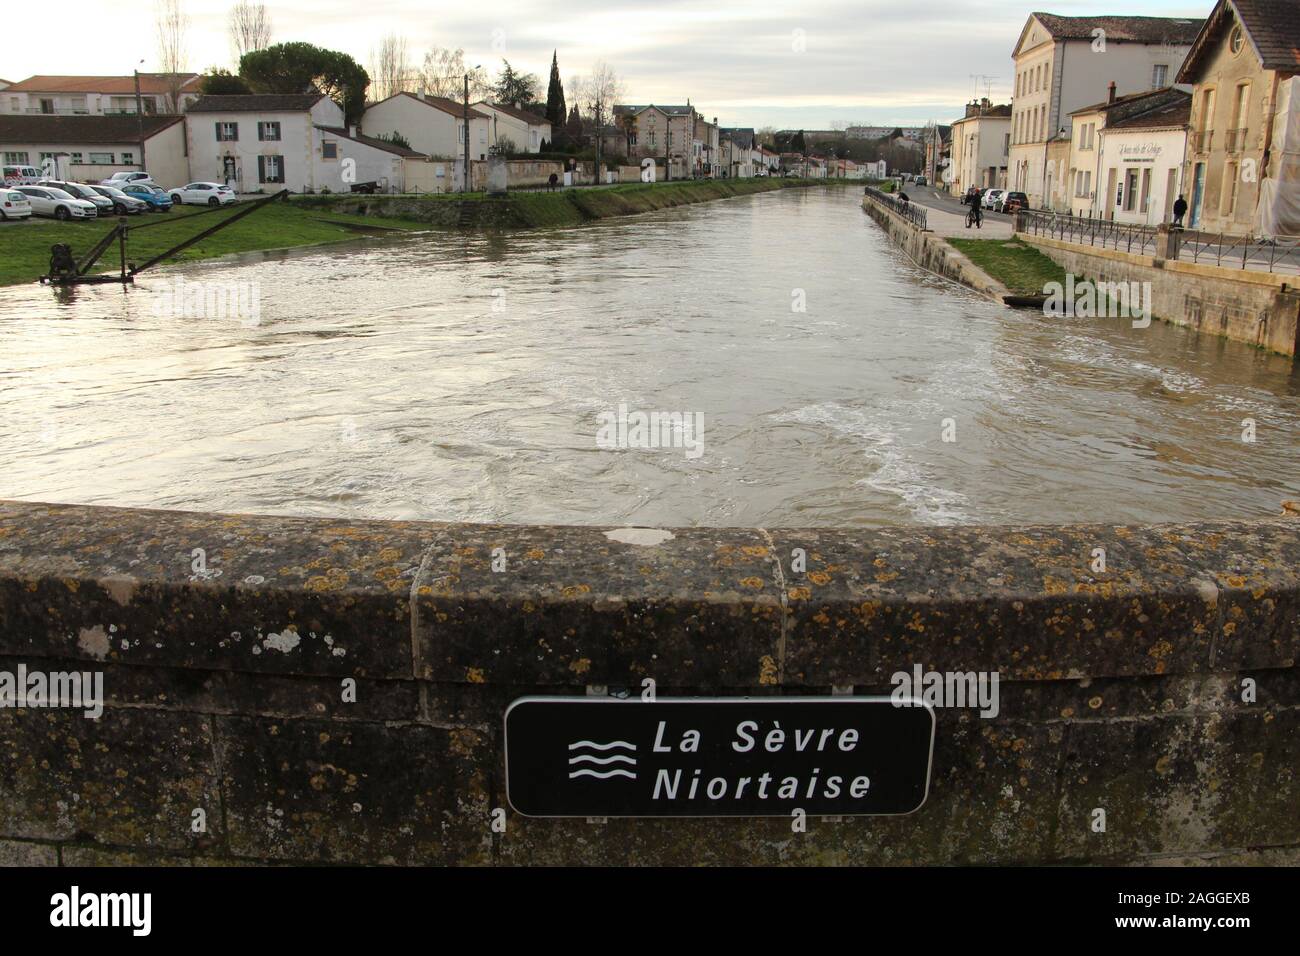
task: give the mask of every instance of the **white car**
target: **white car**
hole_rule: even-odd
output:
[[[982,199],[982,203],[983,207],[990,210],[995,209],[997,203],[1006,191],[1003,189],[989,189],[984,192]]]
[[[32,216],[32,208],[26,196],[15,189],[0,188],[0,220],[28,218]]]
[[[94,203],[76,198],[62,190],[50,187],[24,186],[14,187],[16,191],[26,196],[35,215],[51,217],[59,220],[80,219],[96,219],[98,214]]]
[[[233,190],[225,184],[213,182],[194,182],[168,191],[174,205],[195,204],[214,206],[237,202],[237,198]]]
[[[110,178],[101,181],[100,185],[114,186],[119,188],[126,184],[133,182],[144,182],[153,184],[152,178],[148,173],[140,171],[122,171],[113,174]]]

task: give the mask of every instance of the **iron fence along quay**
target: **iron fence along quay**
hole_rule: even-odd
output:
[[[1239,269],[1270,272],[1300,272],[1300,237],[1285,236],[1263,239],[1250,236],[1179,229],[1170,230],[1176,240],[1179,260]],[[1018,210],[1015,231],[1080,244],[1136,253],[1164,256],[1159,240],[1160,232],[1157,226],[1119,223],[1112,221],[1033,210]]]
[[[864,188],[865,194],[911,222],[923,230],[928,230],[926,209],[924,206],[910,202],[904,202],[889,194],[868,186]]]

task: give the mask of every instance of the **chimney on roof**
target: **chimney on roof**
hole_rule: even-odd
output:
[[[350,125],[348,128],[349,136],[355,139],[358,134],[358,127],[355,125]]]
[[[1116,98],[1116,83],[1112,80],[1108,86],[1108,103],[1113,103]]]

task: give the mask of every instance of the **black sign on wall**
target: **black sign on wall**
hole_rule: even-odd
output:
[[[812,816],[904,814],[917,810],[927,797],[935,724],[933,711],[918,700],[904,706],[887,697],[688,698],[647,701],[601,697],[523,697],[505,710],[506,794],[512,809],[528,817],[788,816],[797,808]]]

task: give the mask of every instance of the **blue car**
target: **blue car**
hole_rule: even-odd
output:
[[[146,202],[152,211],[169,212],[173,205],[170,196],[160,188],[154,185],[141,182],[135,182],[120,186],[121,190],[129,196]]]

